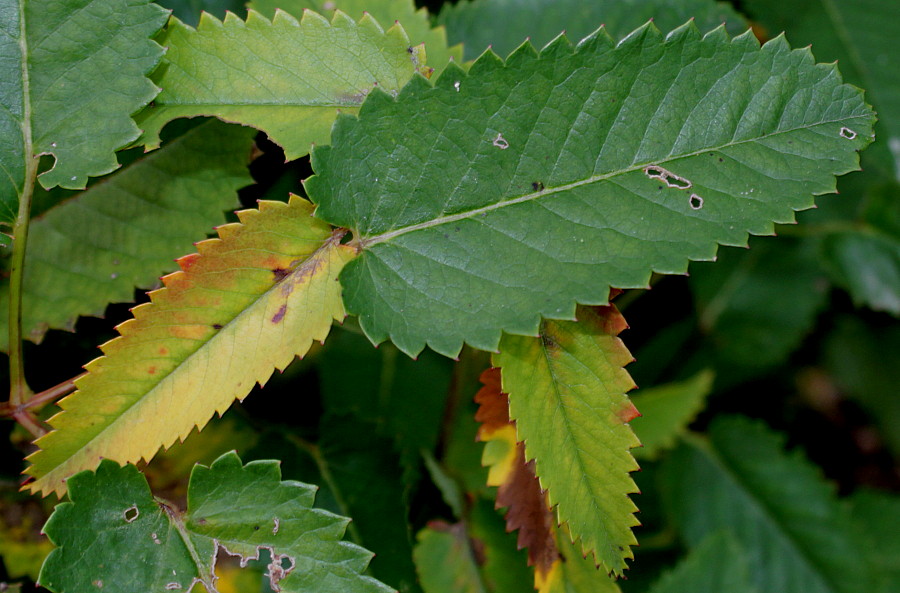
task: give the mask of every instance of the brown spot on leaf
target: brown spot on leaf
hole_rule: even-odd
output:
[[[215,330],[221,330],[223,327],[223,325],[218,323],[214,323],[211,327]]]
[[[149,367],[147,372],[151,375],[155,374],[157,370],[156,366],[152,366],[150,367]]]
[[[281,306],[275,314],[271,319],[271,322],[274,324],[280,323],[283,319],[286,313],[287,309],[287,303],[286,303],[281,305]]]
[[[274,277],[275,283],[279,282],[290,274],[290,269],[281,267],[278,267],[272,270]]]

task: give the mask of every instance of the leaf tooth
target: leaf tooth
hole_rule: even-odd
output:
[[[604,52],[613,49],[616,45],[616,40],[610,35],[608,30],[604,24],[599,27],[590,34],[579,41],[576,47],[579,52],[585,51],[592,52]]]

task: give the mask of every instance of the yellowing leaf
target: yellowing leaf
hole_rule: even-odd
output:
[[[256,383],[264,384],[275,368],[284,369],[296,355],[305,355],[313,340],[325,340],[333,319],[344,319],[337,274],[353,256],[353,249],[340,244],[341,234],[311,217],[312,205],[295,196],[290,203],[262,202],[259,209],[239,212],[240,222],[219,227],[219,238],[197,243],[198,253],[180,258],[181,271],[163,277],[165,288],[150,293],[151,302],[134,308],[134,318],[118,326],[121,336],[100,347],[106,355],[86,365],[87,375],[77,382],[78,391],[59,403],[64,410],[49,421],[55,430],[36,441],[42,449],[28,458],[33,464],[25,472],[39,479],[27,486],[33,492],[65,492],[65,479],[77,471],[95,468],[104,457],[122,463],[150,459],[161,446],[167,447],[190,433],[194,426],[203,426],[215,412],[223,413],[235,398],[242,399]]]
[[[626,568],[625,559],[633,557],[630,547],[636,543],[630,528],[639,523],[632,513],[637,510],[629,495],[638,490],[629,474],[638,467],[629,450],[640,444],[627,423],[639,414],[625,394],[635,385],[623,367],[633,359],[617,336],[627,325],[614,306],[597,308],[579,307],[576,313],[579,321],[546,321],[542,323],[539,337],[504,336],[493,364],[502,368],[502,390],[509,394],[510,416],[516,423],[518,439],[525,442],[526,460],[536,460],[536,471],[542,487],[548,490],[550,503],[556,505],[559,521],[567,523],[572,539],[581,539],[582,554],[594,553],[598,564],[619,575]]]

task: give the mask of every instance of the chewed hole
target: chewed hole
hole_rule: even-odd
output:
[[[493,145],[503,150],[509,148],[509,144],[507,140],[503,137],[501,133],[498,133],[496,137],[493,140]]]
[[[131,523],[137,519],[139,515],[139,510],[135,504],[124,511],[124,519],[127,523]]]
[[[650,165],[643,169],[644,173],[651,179],[659,179],[663,181],[667,187],[683,190],[692,188],[692,182],[685,178],[677,175],[660,166]]]
[[[695,193],[692,193],[689,199],[690,207],[695,210],[699,210],[703,208],[704,201],[702,197]]]
[[[292,558],[288,556],[282,556],[280,564],[282,569],[284,570],[285,574],[289,573],[294,567],[294,562]]]
[[[851,129],[843,126],[840,130],[840,134],[843,138],[851,140],[857,138],[857,133]]]

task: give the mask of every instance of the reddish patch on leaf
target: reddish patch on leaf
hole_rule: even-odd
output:
[[[273,276],[274,274],[274,279],[275,283],[279,282],[290,274],[290,269],[281,267],[277,267],[272,270]]]
[[[169,351],[167,348],[163,347],[162,347],[160,348],[159,348],[158,352],[161,356],[165,356],[168,355]]]
[[[281,305],[281,306],[276,313],[271,319],[272,324],[276,324],[282,321],[286,313],[287,309],[287,303]]]
[[[176,261],[182,270],[186,272],[193,266],[200,257],[199,253],[192,253],[177,259]]]
[[[620,418],[624,424],[630,422],[636,418],[641,416],[641,414],[631,401],[628,401],[616,411],[616,415]]]
[[[559,556],[554,534],[554,518],[546,497],[535,474],[533,461],[525,463],[525,444],[519,441],[516,445],[516,457],[510,474],[504,483],[499,486],[496,501],[496,508],[507,508],[506,521],[508,531],[518,530],[518,549],[528,548],[528,564],[547,574]],[[501,391],[501,371],[497,368],[491,368],[482,373],[480,379],[484,385],[475,396],[475,400],[480,406],[475,417],[481,424],[478,433],[479,440],[489,440],[491,434],[507,426],[516,426],[509,418],[508,395]]]
[[[148,374],[152,375],[156,373],[157,369],[155,366],[152,366],[148,368]]]

